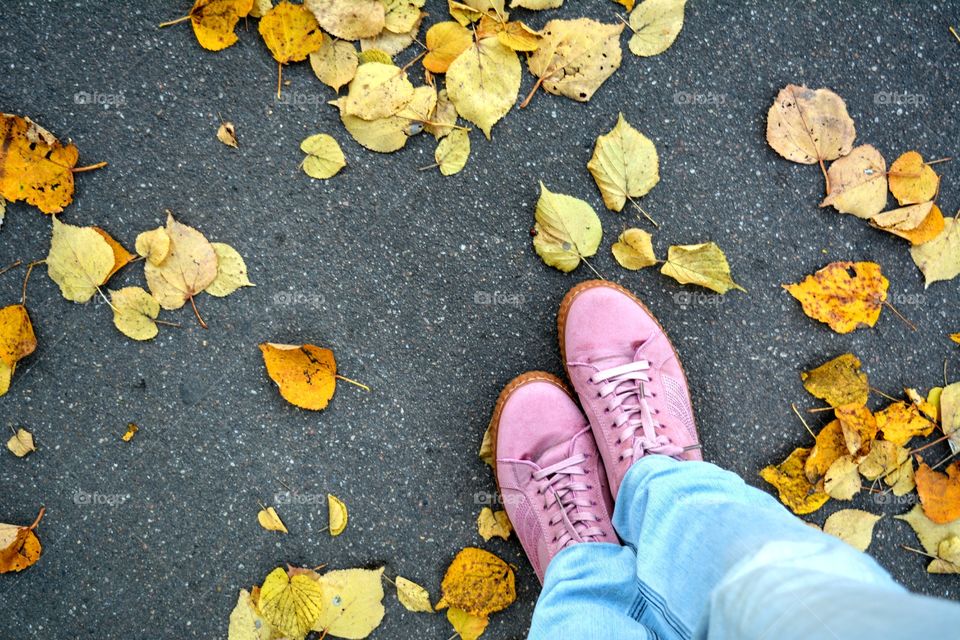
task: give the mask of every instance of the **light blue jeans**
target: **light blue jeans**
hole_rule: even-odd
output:
[[[960,604],[909,593],[870,557],[798,520],[768,494],[745,484],[737,475],[705,462],[680,462],[661,456],[648,456],[632,467],[620,489],[613,521],[624,546],[602,543],[575,544],[559,553],[550,563],[533,618],[529,639],[598,640],[602,639],[819,640],[881,639],[928,640],[960,637]]]

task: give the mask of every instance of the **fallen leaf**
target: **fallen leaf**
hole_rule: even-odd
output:
[[[563,0],[511,0],[510,7],[513,8],[524,8],[532,10],[541,10],[557,8],[563,5]]]
[[[767,141],[772,148],[783,157],[794,162],[805,164],[823,163],[847,155],[852,149],[856,133],[853,121],[849,116],[844,101],[832,91],[824,88],[813,90],[806,87],[790,84],[781,90],[768,112],[767,123]]]
[[[99,290],[99,286],[105,283],[114,269],[115,259],[113,248],[98,230],[92,227],[80,227],[61,222],[57,217],[53,216],[53,228],[50,248],[46,261],[49,277],[59,285],[63,298],[80,303],[86,302]]]
[[[328,179],[336,175],[347,163],[344,155],[340,146],[332,136],[323,133],[310,136],[301,142],[300,148],[307,155],[302,164],[303,171],[311,177],[317,179]]]
[[[409,104],[400,111],[396,115],[371,121],[341,113],[341,120],[347,130],[359,144],[371,150],[383,153],[393,152],[405,146],[409,138],[423,128],[424,124],[428,121],[436,106],[438,93],[432,87],[422,86],[415,89],[413,97]]]
[[[723,294],[732,289],[747,291],[732,279],[728,262],[725,255],[718,245],[712,242],[693,245],[675,245],[669,247],[667,259],[660,272],[684,284],[695,284]]]
[[[625,25],[607,25],[588,18],[571,20],[553,20],[547,23],[541,32],[543,37],[539,47],[527,60],[531,72],[537,79],[534,90],[540,86],[550,93],[565,96],[581,102],[588,101],[599,88],[620,66],[622,57],[619,39]],[[523,104],[529,103],[530,97]]]
[[[273,0],[253,0],[253,5],[248,17],[260,19],[273,7]]]
[[[902,402],[894,402],[875,414],[878,427],[882,433],[885,440],[904,446],[915,436],[927,436],[932,432],[936,425],[921,414],[916,405]]]
[[[119,290],[110,290],[114,326],[123,334],[133,339],[142,341],[154,338],[158,333],[158,328],[155,321],[160,311],[160,305],[154,297],[140,287],[126,287]]]
[[[377,49],[391,56],[397,56],[418,40],[419,30],[424,14],[420,14],[420,18],[415,25],[409,32],[403,33],[394,33],[385,29],[379,35],[369,38],[365,38],[361,39],[361,50]]]
[[[891,474],[890,479],[896,478],[891,487],[892,493],[896,496],[902,496],[907,494],[915,489],[915,473],[913,463],[913,459],[909,457],[901,466],[897,473]]]
[[[354,78],[350,83],[347,95],[338,101],[341,113],[367,120],[375,120],[394,115],[412,101],[414,94],[414,88],[403,70],[391,64],[373,62],[360,65]]]
[[[136,434],[139,430],[139,427],[135,423],[131,422],[127,426],[125,433],[121,436],[121,440],[125,442],[130,442],[134,438]]]
[[[306,7],[312,12],[323,29],[338,38],[353,41],[378,35],[383,31],[385,26],[386,8],[385,4],[379,0],[304,0]]]
[[[870,481],[874,481],[894,474],[909,458],[909,452],[902,446],[888,440],[877,440],[872,443],[869,453],[863,458],[859,465],[859,469],[864,478]]]
[[[421,10],[425,3],[425,0],[384,0],[386,5],[384,30],[397,34],[402,34],[410,32],[414,27],[418,25],[421,19]]]
[[[327,494],[328,504],[328,522],[329,532],[332,537],[340,536],[346,528],[349,520],[348,510],[344,502],[331,494]]]
[[[857,464],[850,455],[844,455],[836,460],[827,471],[824,477],[824,491],[832,498],[842,500],[850,500],[861,490],[861,482]]]
[[[16,456],[21,458],[36,450],[32,433],[22,427],[17,429],[15,433],[7,440],[7,448]]]
[[[0,397],[8,391],[17,363],[26,356],[34,352],[37,346],[37,340],[26,307],[20,303],[0,308]]]
[[[906,205],[926,202],[932,200],[937,193],[939,185],[939,177],[933,169],[923,161],[921,154],[916,151],[907,151],[895,160],[890,168],[888,177],[890,190],[900,205]]]
[[[224,297],[243,287],[256,286],[249,280],[245,263],[241,255],[230,245],[215,242],[211,244],[216,254],[217,260],[217,276],[208,286],[205,290],[208,294],[218,297]]]
[[[535,212],[535,233],[533,244],[537,253],[546,264],[565,272],[570,272],[578,266],[581,260],[594,255],[601,241],[602,229],[600,220],[593,208],[586,202],[570,196],[552,192],[541,182],[541,194]]]
[[[457,174],[465,167],[468,161],[471,147],[468,132],[462,129],[455,129],[439,141],[435,154],[435,159],[443,176],[448,176]]]
[[[264,530],[281,532],[285,534],[289,532],[273,506],[261,509],[258,513],[258,523]]]
[[[851,404],[862,405],[866,404],[869,393],[868,377],[860,370],[861,362],[855,355],[847,353],[837,357],[809,371],[801,373],[801,379],[805,388],[811,395],[824,400],[831,406],[835,408]]]
[[[761,470],[760,477],[778,489],[781,502],[796,514],[801,515],[814,512],[829,500],[829,496],[811,483],[807,478],[804,471],[805,464],[812,449],[796,448],[781,464],[768,466]]]
[[[865,405],[849,404],[835,408],[835,417],[840,423],[847,448],[850,454],[863,455],[869,451],[870,444],[877,435],[878,427],[877,422],[870,410]]]
[[[39,513],[33,524],[26,526],[22,526],[0,523],[0,573],[18,572],[31,566],[39,559],[42,549],[39,539],[35,534],[35,530],[44,514],[45,510],[42,506]]]
[[[448,568],[441,584],[443,596],[436,606],[438,610],[449,606],[462,610],[472,615],[483,617],[506,608],[515,601],[516,597],[514,572],[509,565],[493,554],[482,549],[467,547],[458,553]]]
[[[274,640],[274,629],[262,616],[251,598],[251,594],[243,588],[239,594],[236,606],[229,616],[228,640]]]
[[[927,202],[884,212],[873,217],[870,221],[871,226],[883,230],[910,241],[912,245],[918,245],[928,242],[936,237],[944,230],[945,220],[939,208],[931,202]]]
[[[938,406],[930,402],[915,389],[911,388],[905,388],[904,390],[910,401],[924,416],[935,422],[939,422],[938,410]]]
[[[453,130],[458,118],[456,108],[449,99],[446,89],[443,89],[438,93],[436,103],[432,113],[429,117],[429,122],[424,122],[424,129],[438,140],[448,135]]]
[[[236,43],[238,38],[234,31],[239,19],[248,15],[253,7],[253,0],[197,0],[191,10],[189,16],[193,30],[198,42],[203,48],[213,51],[220,51]]]
[[[872,540],[874,526],[881,517],[859,509],[845,509],[836,512],[827,518],[823,527],[823,531],[840,539],[861,551],[866,551]]]
[[[952,535],[946,538],[939,543],[937,552],[937,556],[930,564],[927,569],[928,573],[941,574],[953,574],[960,573],[960,537]]]
[[[291,576],[282,568],[276,568],[266,578],[261,586],[258,604],[262,616],[281,633],[295,640],[303,640],[325,611],[326,594],[323,587],[313,577],[298,573]]]
[[[829,325],[837,333],[844,334],[864,326],[874,327],[879,317],[882,305],[887,299],[888,280],[883,276],[879,265],[872,262],[833,262],[797,284],[786,284],[782,287],[801,303],[805,314],[809,317]]]
[[[397,576],[395,581],[398,599],[403,606],[408,610],[412,612],[435,613],[427,590],[418,584],[411,581],[401,576]]]
[[[832,420],[820,430],[815,439],[815,443],[804,463],[804,472],[806,477],[811,484],[815,484],[823,478],[834,463],[841,457],[849,454],[843,432],[839,420]]]
[[[268,375],[278,385],[281,395],[290,403],[302,408],[319,411],[325,408],[334,394],[336,387],[336,363],[334,355],[331,350],[308,344],[304,345],[289,345],[269,343],[259,344]]]
[[[479,451],[478,452],[478,457],[486,464],[493,467],[494,457],[492,433],[489,426],[484,433]]]
[[[886,204],[887,181],[885,159],[873,145],[865,144],[855,148],[847,155],[838,159],[831,164],[828,171],[829,192],[819,207],[832,206],[842,213],[849,213],[861,218],[870,219],[882,210]]]
[[[312,626],[313,630],[326,635],[350,639],[362,639],[371,634],[380,624],[385,614],[385,610],[382,602],[384,595],[382,584],[383,567],[375,570],[361,569],[350,569],[330,571],[319,577],[317,581],[323,592],[324,605],[319,616]]]
[[[638,56],[654,56],[666,51],[675,41],[683,26],[685,0],[643,0],[630,15],[629,25],[633,33],[628,45],[631,52]],[[634,0],[615,0],[630,10]]]
[[[114,262],[110,271],[104,279],[103,284],[112,277],[112,276],[124,266],[133,260],[133,255],[131,254],[111,236],[104,230],[98,227],[92,227],[109,245],[113,254]]]
[[[347,41],[325,38],[319,49],[308,56],[312,70],[319,80],[338,92],[342,86],[346,85],[355,77],[359,64],[358,56],[354,45]]]
[[[494,23],[494,33],[498,40],[505,46],[517,52],[532,52],[539,48],[542,38],[541,34],[520,21],[502,22],[488,18],[482,18],[481,23],[486,20]]]
[[[293,4],[285,0],[275,6],[261,18],[258,29],[266,45],[277,62],[281,65],[306,59],[308,55],[319,50],[323,42],[323,34],[313,13],[305,5]]]
[[[166,258],[169,255],[171,246],[170,237],[163,227],[140,233],[137,238],[135,244],[135,248],[138,254],[146,259],[152,264],[156,266],[160,265]]]
[[[59,213],[72,202],[74,190],[73,170],[79,157],[79,150],[72,144],[62,145],[53,135],[28,118],[0,113],[0,162],[0,197],[11,202],[23,200],[48,214]]]
[[[217,277],[217,255],[215,249],[199,231],[175,220],[172,214],[168,214],[165,232],[170,240],[170,252],[160,264],[154,264],[149,258],[144,265],[145,276],[150,291],[163,308],[169,310],[178,309],[208,287]]]
[[[473,44],[473,36],[471,32],[454,20],[434,24],[426,33],[426,47],[428,52],[424,58],[422,64],[430,72],[439,74],[446,73],[451,63]]]
[[[960,381],[946,386],[937,393],[937,403],[941,420],[941,428],[944,434],[949,437],[948,442],[953,453],[960,451]],[[933,389],[930,394],[935,394]]]
[[[626,269],[637,270],[656,264],[657,260],[654,254],[651,234],[643,230],[635,228],[630,228],[621,233],[617,242],[612,245],[611,250],[617,262]]]
[[[634,199],[646,195],[659,181],[659,164],[658,155],[654,143],[628,123],[621,112],[615,127],[607,134],[599,136],[596,142],[593,155],[587,166],[601,192],[604,202],[608,209],[618,212],[622,210],[628,200],[635,203]]]
[[[958,344],[960,344],[960,333],[954,333],[949,335],[949,338],[954,342]]]
[[[478,533],[485,541],[489,541],[492,537],[497,536],[505,540],[509,539],[512,530],[512,526],[506,511],[500,510],[494,512],[488,507],[483,507],[478,517],[477,522]]]
[[[945,474],[931,469],[926,463],[921,463],[915,472],[914,478],[919,496],[925,515],[938,524],[947,524],[960,518],[960,463],[955,462],[947,466]]]
[[[494,38],[487,38],[472,45],[462,53],[448,66],[446,77],[446,87],[450,99],[462,117],[476,124],[490,140],[492,127],[507,114],[516,102],[520,88],[522,72],[520,62],[515,52]]]
[[[489,622],[488,616],[477,616],[457,608],[449,608],[446,614],[448,621],[462,640],[477,640],[484,632]]]
[[[926,516],[922,506],[918,504],[905,514],[893,516],[897,519],[907,522],[913,529],[926,552],[932,555],[937,555],[940,543],[952,536],[960,536],[960,519],[946,524],[936,524]]]
[[[933,239],[921,245],[911,247],[911,256],[915,263],[925,276],[925,288],[929,287],[933,282],[952,279],[960,273],[960,226],[955,219],[944,219],[944,230]]]
[[[217,139],[226,145],[234,148],[238,148],[238,144],[235,127],[232,122],[223,122],[218,129],[217,134]]]

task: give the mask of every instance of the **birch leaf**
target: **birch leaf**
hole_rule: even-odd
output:
[[[933,239],[923,244],[911,247],[911,256],[918,267],[923,273],[925,278],[925,288],[938,281],[951,280],[960,274],[960,226],[956,219],[944,219],[944,230]]]
[[[859,509],[846,509],[837,512],[828,517],[824,524],[823,531],[840,539],[861,551],[866,551],[872,540],[873,530],[876,523],[882,516],[873,514]]]
[[[433,25],[426,33],[426,45],[428,52],[422,62],[423,66],[432,73],[446,73],[451,63],[473,44],[473,36],[471,32],[457,22],[453,21],[445,21]]]
[[[207,287],[206,292],[217,297],[224,297],[243,287],[256,286],[249,280],[245,263],[241,255],[232,247],[224,243],[211,243],[217,258],[217,275],[213,282]]]
[[[313,625],[313,630],[323,634],[342,638],[359,640],[367,637],[379,626],[385,614],[385,610],[382,602],[384,595],[382,584],[383,568],[373,570],[351,569],[330,571],[320,576],[317,581],[324,595],[324,605],[319,616]]]
[[[158,333],[158,328],[155,321],[160,311],[160,306],[157,300],[145,290],[139,287],[126,287],[116,291],[110,291],[114,326],[123,334],[135,340],[145,341],[154,338]]]
[[[302,141],[300,148],[307,155],[302,164],[303,171],[311,177],[317,179],[328,179],[336,175],[347,163],[344,155],[340,146],[332,136],[323,133],[313,135]]]
[[[916,151],[907,151],[895,160],[889,171],[889,189],[900,205],[906,205],[926,202],[934,199],[939,187],[939,177],[929,164],[925,163],[920,153]]]
[[[462,129],[455,129],[439,141],[435,154],[435,159],[442,174],[448,176],[459,173],[467,164],[471,148],[468,132]]]
[[[319,50],[323,42],[323,34],[313,14],[303,5],[290,3],[285,0],[275,6],[261,18],[258,29],[265,43],[276,61],[281,64],[305,60],[309,54]]]
[[[114,270],[115,256],[112,247],[98,230],[92,227],[81,227],[63,223],[54,215],[51,243],[46,262],[50,278],[59,285],[63,297],[74,302],[82,303],[88,301]]]
[[[325,38],[319,50],[310,54],[309,59],[312,70],[319,80],[338,92],[342,86],[346,85],[355,77],[359,64],[358,56],[354,45],[347,41]]]
[[[945,220],[940,209],[932,202],[920,203],[881,213],[872,217],[870,224],[876,228],[883,230],[910,241],[915,246],[928,242],[936,238],[945,229]]]
[[[354,41],[379,35],[385,28],[386,5],[379,0],[305,0],[304,4],[313,13],[323,30],[341,39]]]

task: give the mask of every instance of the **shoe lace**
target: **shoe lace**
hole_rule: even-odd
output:
[[[588,459],[588,455],[580,453],[533,472],[532,478],[540,484],[538,494],[544,496],[544,511],[548,510],[555,506],[559,506],[558,510],[547,522],[554,531],[553,543],[559,543],[561,549],[575,542],[595,541],[604,536],[604,532],[596,523],[600,522],[600,517],[594,512],[595,502],[584,494],[593,487],[581,478],[587,474],[583,464]]]

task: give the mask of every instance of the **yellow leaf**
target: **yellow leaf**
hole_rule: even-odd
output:
[[[328,494],[328,522],[329,532],[332,537],[336,537],[343,533],[347,526],[349,518],[348,510],[344,502],[332,494]]]
[[[275,6],[261,18],[259,25],[259,32],[275,60],[281,64],[305,60],[309,54],[318,51],[323,42],[323,35],[315,17],[305,6],[284,1]]]
[[[831,164],[828,173],[829,192],[819,207],[832,206],[842,213],[849,213],[865,219],[871,218],[881,211],[886,203],[887,180],[886,175],[886,163],[879,151],[871,145],[862,145],[853,149],[849,155],[839,158]]]
[[[921,414],[919,408],[915,405],[902,402],[893,402],[882,410],[876,413],[877,424],[885,440],[904,446],[915,436],[927,436],[932,432],[936,425]]]
[[[327,406],[336,389],[336,362],[332,351],[312,345],[288,345],[268,343],[259,344],[268,375],[278,385],[281,394],[288,402],[302,408],[313,410],[321,410]]]
[[[305,0],[305,5],[314,15],[323,29],[338,38],[353,41],[378,35],[384,30],[385,24],[386,8],[384,3],[379,0]]]
[[[342,86],[346,85],[355,77],[359,64],[358,56],[354,45],[347,41],[325,38],[319,50],[310,54],[309,58],[311,67],[318,79],[338,92]]]
[[[471,32],[457,22],[453,21],[447,21],[433,24],[426,34],[426,45],[428,52],[422,62],[424,67],[432,73],[445,73],[453,61],[473,44],[473,36]]]
[[[916,151],[907,151],[895,160],[889,169],[889,189],[900,205],[923,203],[932,200],[937,193],[939,185],[939,177],[931,167],[923,161],[921,154]]]
[[[477,616],[457,608],[450,608],[447,612],[447,619],[462,640],[477,640],[484,632],[490,619],[486,616]]]
[[[384,51],[374,48],[370,49],[363,49],[358,55],[358,59],[359,65],[362,65],[372,63],[379,63],[387,65],[394,65],[391,55]]]
[[[960,333],[954,333],[949,335],[949,338],[954,342],[958,344],[960,344]]]
[[[931,202],[927,202],[889,211],[876,215],[870,221],[870,225],[909,240],[912,245],[919,245],[934,239],[944,230],[945,220],[939,208]]]
[[[23,358],[35,351],[37,342],[27,310],[22,304],[15,304],[0,308],[0,362],[12,369]]]
[[[263,17],[273,6],[272,0],[254,0],[252,8],[249,14],[249,17],[258,19]]]
[[[216,51],[222,50],[237,42],[238,38],[234,30],[240,18],[248,15],[253,7],[253,0],[197,0],[189,14],[190,19],[194,33],[200,45],[207,50]]]
[[[385,29],[379,34],[370,38],[365,38],[361,40],[361,48],[365,51],[376,49],[387,55],[394,56],[398,55],[414,43],[418,37],[422,19],[426,14],[421,13],[414,27],[410,31],[403,33],[395,33]]]
[[[960,537],[952,535],[939,542],[937,554],[938,557],[931,562],[927,570],[929,573],[942,574],[953,574],[960,573]]]
[[[408,33],[417,26],[421,19],[421,8],[425,5],[425,0],[385,0],[386,5],[385,22],[384,27],[386,31],[396,34],[401,34]]]
[[[270,506],[262,509],[258,513],[258,523],[264,530],[281,532],[285,534],[290,533],[280,518],[274,507]]]
[[[423,587],[399,575],[395,581],[398,599],[403,606],[408,610],[412,612],[434,613],[429,594]]]
[[[111,246],[95,228],[74,226],[62,222],[54,215],[53,220],[53,230],[50,248],[46,261],[50,278],[59,285],[64,298],[79,303],[88,301],[105,281],[113,270],[115,262],[114,252]]]
[[[393,65],[376,62],[362,64],[358,69],[355,78],[351,81],[347,95],[338,102],[342,114],[359,117],[365,120],[375,120],[394,115],[410,103],[414,96],[414,88],[403,70]]]
[[[807,372],[801,372],[801,378],[805,389],[815,397],[825,400],[834,408],[850,404],[864,405],[867,401],[869,390],[867,375],[860,371],[861,363],[857,357],[851,354],[843,354]]]
[[[685,0],[645,0],[631,12],[629,23],[633,34],[628,44],[630,51],[638,56],[654,56],[666,51],[674,42],[683,27]],[[633,0],[616,0],[630,10]]]
[[[262,616],[256,606],[252,601],[250,593],[243,588],[239,594],[237,603],[229,618],[228,640],[272,640],[274,636],[274,631],[272,627]]]
[[[393,152],[403,147],[411,135],[415,134],[429,118],[436,105],[437,93],[432,87],[423,86],[415,89],[413,98],[410,103],[395,115],[371,121],[341,113],[341,119],[345,127],[358,143],[371,150],[383,153]]]
[[[318,179],[328,179],[336,175],[347,164],[343,153],[337,141],[331,136],[327,134],[315,134],[302,141],[300,148],[307,155],[302,164],[303,171],[311,177]]]
[[[133,260],[133,255],[131,254],[111,236],[104,230],[98,227],[91,227],[106,240],[111,249],[114,257],[114,262],[110,271],[100,284],[104,284],[121,268]]]
[[[541,34],[520,21],[514,21],[505,23],[494,21],[496,25],[495,29],[496,37],[503,45],[515,51],[522,52],[531,52],[536,50],[539,46],[542,40]]]
[[[824,491],[832,498],[842,500],[850,500],[860,491],[861,483],[857,464],[850,455],[844,455],[836,460],[827,471],[824,477]]]
[[[890,479],[903,464],[909,460],[909,452],[901,446],[893,442],[882,440],[877,440],[872,443],[870,451],[859,464],[859,472],[866,479],[872,482],[881,478]]]
[[[110,290],[114,326],[123,334],[135,340],[150,340],[158,334],[158,328],[155,321],[160,311],[160,305],[154,297],[140,287],[126,287],[116,291]]]
[[[0,523],[0,573],[18,572],[31,566],[39,559],[42,549],[39,539],[35,534],[35,530],[44,514],[45,510],[42,506],[35,521],[30,526],[22,526]]]
[[[843,431],[838,420],[833,420],[820,430],[815,439],[815,443],[804,464],[804,472],[806,477],[811,484],[815,484],[821,480],[836,461],[843,456],[849,453],[846,446]]]
[[[161,264],[170,253],[171,245],[170,238],[165,229],[161,227],[139,234],[135,243],[135,248],[138,254],[146,259],[152,264],[156,266]]]
[[[635,228],[630,228],[621,233],[617,242],[612,245],[611,250],[618,263],[625,268],[632,270],[638,270],[656,264],[657,260],[654,254],[651,234],[643,230]]]
[[[443,597],[435,608],[441,609],[447,606],[460,609],[472,615],[483,617],[506,608],[516,600],[514,571],[505,562],[493,554],[478,548],[468,547],[459,552],[449,566],[442,582]]]
[[[150,291],[164,309],[172,310],[180,308],[199,293],[205,290],[217,278],[217,256],[214,248],[200,232],[193,228],[176,221],[169,212],[165,232],[170,240],[170,250],[166,258],[160,263],[156,265],[149,260],[145,262],[144,269],[147,283]]]
[[[11,202],[22,200],[37,207],[45,214],[58,213],[72,202],[74,189],[73,169],[78,161],[79,151],[73,144],[63,145],[47,131],[28,118],[0,113],[0,149],[5,150],[0,155],[0,197]]]
[[[633,8],[636,0],[612,0],[615,2],[625,7],[626,11],[630,12]]]
[[[488,38],[473,45],[457,57],[450,65],[447,71],[446,86],[450,99],[462,117],[478,125],[489,140],[492,126],[508,113],[516,101],[521,83],[521,67],[517,54],[494,38]]]
[[[870,444],[876,436],[878,429],[877,423],[871,411],[863,405],[849,404],[835,408],[835,417],[840,423],[846,445],[850,454],[866,454],[869,450]]]
[[[813,164],[835,159],[850,153],[855,137],[854,121],[848,115],[844,101],[832,91],[824,88],[815,91],[804,87],[790,84],[780,91],[767,116],[767,141],[778,154],[791,161],[806,164]]]
[[[857,509],[846,509],[836,512],[828,517],[824,524],[823,531],[840,539],[861,551],[866,551],[872,539],[874,526],[881,516]]]
[[[946,524],[938,524],[933,522],[924,514],[922,506],[918,504],[905,514],[893,517],[905,521],[913,528],[926,552],[932,555],[938,555],[940,543],[954,536],[960,536],[960,519]]]
[[[32,433],[23,428],[18,428],[14,435],[11,436],[7,442],[7,448],[16,456],[21,458],[36,450]]]
[[[911,247],[911,256],[915,263],[925,276],[925,287],[929,287],[933,282],[952,279],[960,273],[960,226],[955,219],[945,219],[943,231],[933,239],[921,245]]]
[[[483,507],[478,517],[477,522],[478,532],[485,541],[489,541],[492,537],[497,536],[505,540],[508,540],[512,530],[512,525],[506,512],[502,510],[494,512],[488,507]]]
[[[136,434],[139,430],[139,428],[134,422],[128,423],[126,432],[121,436],[121,440],[125,442],[130,442],[134,438]]]
[[[207,287],[206,292],[217,297],[224,297],[243,287],[255,286],[248,278],[246,265],[242,257],[234,248],[224,243],[211,243],[217,257],[217,276]]]
[[[586,202],[570,196],[552,192],[541,182],[541,195],[536,208],[533,244],[537,253],[546,264],[565,272],[573,271],[579,264],[581,259],[594,255],[601,241],[602,229],[600,220],[593,208]]]
[[[654,143],[628,123],[621,113],[613,130],[597,139],[592,157],[587,166],[601,192],[605,205],[613,211],[622,211],[627,201],[644,196],[659,182],[659,164],[658,155]]]
[[[602,84],[619,68],[622,58],[619,37],[625,25],[607,25],[588,18],[573,20],[553,20],[547,23],[541,32],[543,37],[539,47],[528,59],[528,65],[531,72],[538,80],[536,86],[541,86],[550,93],[565,96],[581,102],[588,101]]]
[[[223,144],[234,148],[238,148],[238,144],[235,127],[232,122],[223,122],[219,127],[216,136]]]
[[[864,326],[873,327],[878,320],[883,302],[887,299],[888,280],[883,276],[879,265],[871,262],[833,262],[800,283],[782,285],[786,290],[801,303],[805,314],[809,317],[829,325],[837,333],[845,334]]]
[[[322,575],[317,580],[323,591],[324,605],[320,615],[312,626],[313,630],[332,636],[349,639],[359,639],[366,638],[380,625],[385,613],[382,602],[384,594],[382,584],[383,567],[377,570],[357,569],[335,570]]]
[[[557,8],[563,5],[563,0],[511,0],[510,7],[513,8],[524,8],[532,10],[541,10]],[[632,3],[633,0],[626,0]]]
[[[818,509],[829,499],[828,495],[814,486],[807,478],[804,471],[805,465],[811,450],[804,448],[797,448],[779,465],[768,466],[761,470],[760,477],[778,489],[781,502],[799,516],[813,512]]]
[[[457,174],[466,166],[471,150],[468,132],[462,129],[454,129],[448,135],[440,140],[435,152],[435,159],[443,176],[448,176]]]
[[[682,284],[695,284],[723,294],[732,289],[746,291],[732,279],[728,262],[722,250],[713,241],[701,244],[669,246],[667,259],[661,269],[661,273],[675,279]]]
[[[478,452],[478,457],[486,464],[493,467],[494,456],[492,434],[489,425],[483,436],[480,448]]]
[[[448,135],[453,130],[453,125],[456,125],[458,116],[454,105],[449,99],[446,89],[444,89],[439,92],[435,106],[429,117],[429,122],[424,122],[424,129],[438,140]]]
[[[294,640],[303,640],[324,612],[327,594],[322,586],[313,577],[299,573],[289,576],[283,568],[276,568],[265,579],[260,589],[259,608],[264,618],[281,633],[289,636]]]
[[[899,470],[895,473],[891,473],[885,480],[888,485],[892,485],[891,490],[895,496],[902,496],[912,492],[915,488],[915,474],[913,464],[913,459],[908,456],[906,461],[901,465]]]

